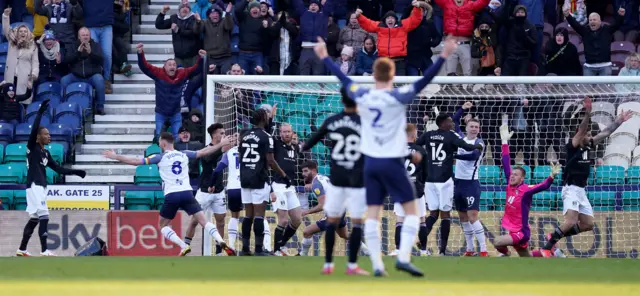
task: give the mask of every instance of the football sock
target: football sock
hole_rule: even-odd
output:
[[[364,230],[364,234],[365,240],[369,248],[370,252],[370,259],[371,259],[374,271],[377,270],[384,271],[384,264],[382,260],[381,247],[381,240],[379,230],[380,223],[378,220],[368,219],[365,222]]]
[[[269,248],[268,248],[271,244],[271,236],[272,238],[271,231],[269,225],[269,223],[267,219],[263,219],[264,229],[264,235],[263,244],[263,248],[268,251]]]
[[[461,222],[465,238],[466,244],[466,252],[473,252],[474,250],[474,240],[473,242],[474,234],[474,230],[472,224],[469,222]]]
[[[565,236],[560,227],[556,227],[556,228],[552,234],[550,239],[547,241],[543,247],[543,249],[547,250],[551,250],[554,245],[563,237]]]
[[[449,218],[446,218],[441,220],[440,229],[440,238],[441,242],[440,249],[440,254],[445,254],[448,243],[448,241],[450,230],[450,222],[451,222]]]
[[[229,247],[235,250],[235,246],[238,234],[238,220],[239,219],[231,217],[229,221],[228,228],[228,233]]]
[[[362,224],[353,224],[351,234],[350,234],[348,246],[349,250],[348,258],[348,262],[355,264],[357,261],[358,254],[359,252],[359,248],[363,245],[362,240]]]
[[[245,252],[250,252],[250,241],[251,233],[253,222],[253,218],[249,217],[244,217],[243,221],[242,222],[242,244],[243,242],[242,251]]]
[[[185,248],[187,245],[176,233],[171,227],[167,226],[166,226],[161,229],[161,232],[165,238],[171,241],[182,248]]]
[[[290,224],[288,224],[283,234],[280,246],[285,246],[290,239],[295,235],[297,228],[295,228]]]
[[[281,241],[285,230],[285,226],[278,225],[275,230],[274,233],[274,252],[280,250],[281,246]]]
[[[401,222],[397,222],[395,228],[395,232],[394,236],[395,240],[395,244],[396,250],[399,250],[400,248],[401,235],[401,231],[403,223]]]
[[[507,247],[496,247],[496,250],[500,253],[506,255],[508,255],[509,252]]]
[[[311,238],[303,238],[302,245],[302,249],[301,256],[309,256],[308,254],[311,247],[313,243],[313,239]]]
[[[473,229],[475,238],[476,238],[480,247],[480,251],[483,252],[487,252],[485,233],[485,232],[484,228],[481,222],[478,220],[472,224]]]
[[[532,256],[535,257],[543,257],[542,253],[538,250],[534,250],[533,252],[532,250]]]
[[[187,245],[191,245],[190,244],[192,240],[192,238],[190,237],[186,237],[185,236],[184,241]]]
[[[428,216],[426,219],[426,220],[427,236],[429,235],[432,230],[433,226],[437,220],[437,218],[432,216]]]
[[[220,254],[222,253],[222,249],[220,245],[217,243],[216,242],[215,250],[215,254]]]
[[[218,244],[224,242],[224,241],[217,229],[215,225],[216,224],[210,223],[212,222],[207,222],[204,229]]]
[[[325,263],[332,263],[333,261],[333,248],[334,248],[336,232],[337,224],[328,223],[325,233]]]
[[[255,216],[254,219],[254,223],[253,227],[255,238],[255,253],[259,253],[263,252],[264,232],[264,218],[261,216]]]
[[[427,248],[427,230],[426,223],[420,223],[420,227],[419,230],[418,235],[420,246],[420,250],[426,250]]]
[[[39,217],[39,227],[38,232],[40,240],[42,253],[43,251],[44,253],[47,249],[48,226],[49,218],[49,217],[50,216],[47,215]]]
[[[406,215],[401,231],[400,250],[397,257],[399,262],[406,263],[410,262],[411,252],[414,245],[415,240],[419,230],[420,218],[415,215]]]
[[[579,234],[581,231],[578,224],[576,224],[564,234],[564,237],[567,237]]]
[[[30,218],[32,219],[29,219],[23,230],[23,235],[21,243],[19,247],[19,250],[26,251],[27,249],[27,245],[30,238],[39,222],[39,219],[35,218]]]

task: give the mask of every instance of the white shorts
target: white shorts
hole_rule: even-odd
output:
[[[260,204],[268,202],[270,198],[270,193],[271,189],[269,184],[265,183],[263,188],[257,189],[241,188],[241,198],[243,204]]]
[[[30,188],[26,188],[26,196],[27,206],[26,211],[31,218],[37,218],[43,216],[49,215],[46,197],[46,189],[43,187],[32,183]]]
[[[447,212],[452,210],[454,190],[454,181],[451,179],[443,183],[425,183],[425,195],[426,201],[429,211],[434,211],[438,210]]]
[[[212,212],[215,214],[226,214],[226,209],[225,196],[224,192],[216,193],[214,194],[202,192],[201,190],[198,190],[195,197],[197,201],[205,212],[208,211]]]
[[[427,213],[426,206],[425,197],[424,195],[415,201],[417,201],[417,213],[420,218],[425,217]],[[401,217],[405,217],[405,213],[403,208],[401,204],[399,203],[394,203],[394,212],[396,216]]]
[[[580,214],[587,215],[593,217],[593,210],[591,205],[587,197],[585,188],[573,185],[567,185],[562,188],[563,210],[563,216],[570,210],[576,211]]]
[[[328,217],[340,218],[345,212],[345,210],[349,212],[350,217],[354,219],[362,219],[367,208],[366,199],[366,192],[365,188],[339,187],[329,184],[327,189],[325,187],[326,193],[323,209]]]
[[[298,198],[297,193],[294,186],[287,188],[285,184],[276,183],[272,183],[272,188],[274,193],[276,197],[276,201],[272,205],[272,209],[275,213],[278,210],[291,210],[300,207],[300,202]]]

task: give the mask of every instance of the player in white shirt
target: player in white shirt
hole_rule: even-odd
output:
[[[484,154],[480,150],[468,151],[458,147],[456,158],[454,189],[454,202],[456,206],[465,237],[466,245],[466,251],[463,256],[475,256],[474,247],[474,235],[478,242],[481,257],[488,257],[485,234],[484,228],[478,217],[479,211],[481,188],[478,178],[478,171]],[[475,145],[479,144],[484,146],[484,142],[478,136],[480,132],[480,122],[476,119],[471,118],[466,123],[466,135],[462,131],[460,127],[460,120],[466,110],[468,110],[474,105],[470,102],[466,102],[453,116],[456,131],[468,144]]]
[[[405,158],[408,154],[406,127],[406,105],[412,102],[416,96],[436,75],[448,56],[456,49],[458,43],[451,37],[446,39],[440,56],[430,68],[425,71],[425,76],[412,84],[393,89],[393,80],[395,73],[395,63],[389,58],[380,58],[375,61],[373,68],[375,89],[359,87],[336,66],[329,56],[323,39],[319,37],[318,42],[314,49],[317,55],[331,72],[338,77],[348,91],[350,97],[357,103],[362,125],[360,149],[365,156],[364,176],[368,208],[364,234],[369,247],[375,276],[386,276],[385,269],[381,254],[380,216],[385,198],[389,195],[392,201],[400,203],[406,215],[401,233],[401,241],[396,263],[396,269],[407,272],[414,276],[423,276],[422,272],[410,263],[411,251],[419,230],[420,219],[417,214],[416,195],[415,190],[404,165]]]
[[[193,194],[193,189],[190,184],[188,167],[189,159],[202,157],[213,153],[235,140],[230,136],[225,136],[218,145],[209,146],[198,151],[178,151],[174,149],[174,139],[172,133],[162,132],[159,139],[159,145],[163,152],[144,159],[126,157],[121,155],[117,155],[113,150],[104,151],[104,157],[135,166],[142,165],[157,164],[163,183],[163,189],[165,197],[165,201],[160,211],[160,219],[159,226],[164,237],[181,247],[180,256],[184,256],[191,252],[191,248],[172,229],[169,224],[175,217],[179,209],[183,209],[187,214],[192,215],[197,219],[199,224],[215,239],[228,255],[236,255],[235,251],[226,244],[214,224],[208,221]]]

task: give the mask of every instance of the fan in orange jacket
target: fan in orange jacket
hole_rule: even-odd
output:
[[[396,65],[396,75],[401,76],[406,74],[406,63],[405,58],[407,54],[407,34],[415,29],[420,25],[422,18],[422,9],[419,8],[427,2],[413,0],[412,4],[413,8],[409,17],[399,22],[395,12],[390,11],[385,14],[381,22],[371,20],[365,17],[360,9],[356,10],[357,19],[362,29],[370,33],[376,33],[378,37],[377,44],[379,57],[387,57],[393,59]]]

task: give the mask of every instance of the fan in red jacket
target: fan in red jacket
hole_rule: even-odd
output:
[[[445,68],[447,74],[455,73],[459,62],[462,65],[463,75],[470,76],[472,71],[471,46],[471,41],[474,29],[475,14],[483,10],[490,2],[490,0],[435,0],[436,4],[442,8],[443,12],[443,16],[444,34],[455,36],[458,41],[458,45],[457,49],[449,58],[446,63]]]
[[[379,57],[387,57],[394,60],[396,68],[396,76],[402,76],[406,75],[406,63],[405,58],[407,54],[407,34],[415,29],[420,25],[422,18],[422,11],[421,6],[426,4],[426,2],[413,0],[412,4],[413,8],[409,17],[399,22],[395,12],[390,11],[385,14],[382,22],[373,21],[365,17],[360,9],[356,9],[356,16],[361,28],[370,33],[376,33],[378,37],[377,45]]]

